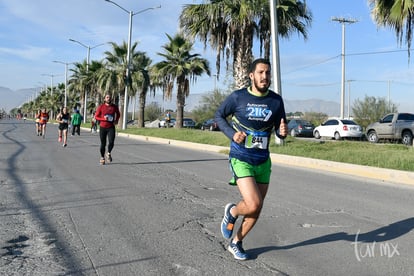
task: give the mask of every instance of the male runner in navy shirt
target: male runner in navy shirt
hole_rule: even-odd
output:
[[[255,224],[260,214],[267,191],[271,172],[271,163],[269,149],[269,145],[273,131],[280,131],[276,134],[281,138],[286,137],[288,129],[283,101],[281,96],[269,90],[271,82],[271,66],[269,61],[265,59],[257,59],[252,64],[249,71],[249,76],[252,86],[235,91],[226,98],[216,112],[215,119],[220,129],[231,141],[229,159],[233,177],[229,184],[237,185],[243,199],[237,204],[230,203],[226,205],[221,230],[224,238],[231,239],[228,249],[233,255],[235,259],[242,260],[249,259],[249,255],[243,250],[242,241]],[[243,215],[243,221],[235,236],[232,238],[234,224],[238,217]],[[231,115],[231,122],[227,122],[227,117]]]

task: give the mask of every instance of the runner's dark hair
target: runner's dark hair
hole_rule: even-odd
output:
[[[259,58],[255,60],[251,63],[249,70],[249,73],[253,73],[255,71],[257,64],[265,64],[269,66],[270,67],[271,65],[269,60],[264,58]]]

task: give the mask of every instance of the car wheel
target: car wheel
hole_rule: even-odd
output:
[[[314,138],[319,139],[321,138],[319,131],[315,131],[314,134]]]
[[[335,132],[334,137],[335,140],[341,140],[342,139],[339,133],[340,132]]]
[[[408,131],[404,131],[402,134],[402,142],[404,145],[411,146],[413,141],[413,137],[412,133]]]
[[[201,130],[205,130],[205,127],[203,126],[201,126]]]
[[[214,129],[213,125],[211,125],[209,129],[211,131],[215,130]]]
[[[379,140],[377,135],[375,131],[371,130],[373,131],[369,131],[367,137],[368,141],[372,143],[378,143]]]
[[[296,133],[295,129],[292,129],[291,131],[291,135],[292,137],[296,137]]]

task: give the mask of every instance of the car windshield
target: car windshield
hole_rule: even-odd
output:
[[[341,120],[342,123],[346,125],[356,125],[356,123],[354,121],[350,120]]]
[[[312,125],[310,122],[306,121],[300,121],[297,123],[307,126]]]

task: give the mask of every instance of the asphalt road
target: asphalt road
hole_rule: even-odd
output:
[[[226,249],[227,241],[222,238],[219,227],[225,204],[240,200],[237,188],[227,185],[230,174],[228,169],[227,156],[217,153],[134,139],[118,136],[113,154],[113,164],[99,166],[98,135],[82,131],[81,136],[69,137],[68,147],[64,148],[58,143],[56,125],[49,125],[45,140],[34,135],[34,123],[2,120],[0,127],[0,275],[414,275],[412,260],[414,254],[412,202],[414,198],[413,186],[349,176],[288,165],[274,165],[271,184],[261,217],[253,231],[244,242],[244,247],[254,258],[248,261],[236,261]]]

